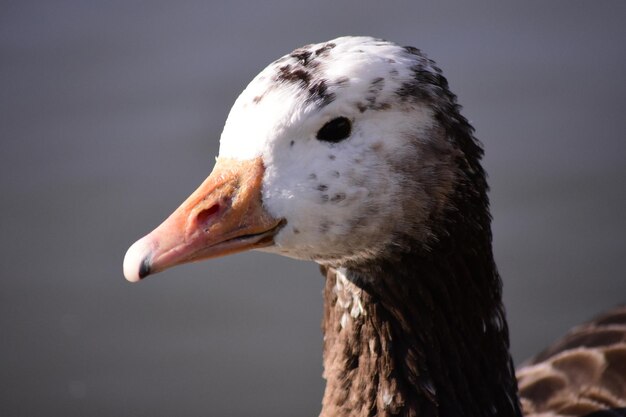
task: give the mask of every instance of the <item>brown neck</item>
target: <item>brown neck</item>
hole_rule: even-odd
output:
[[[323,324],[324,340],[324,374],[327,382],[321,417],[424,416],[456,417],[461,416],[521,416],[513,367],[508,348],[508,331],[501,300],[501,284],[489,249],[481,255],[477,242],[452,249],[445,241],[425,256],[409,252],[368,265],[338,269],[326,268],[325,305]]]
[[[320,417],[345,417],[409,415],[401,412],[409,405],[413,408],[413,398],[407,398],[411,393],[406,390],[406,381],[400,370],[403,366],[393,354],[394,330],[390,318],[384,308],[365,290],[350,282],[342,272],[329,268],[326,273],[326,283],[324,291],[325,308],[322,328],[324,333],[324,377],[327,381]],[[425,390],[422,394],[427,398],[432,395]]]

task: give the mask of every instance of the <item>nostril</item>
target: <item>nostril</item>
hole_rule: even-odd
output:
[[[216,203],[209,207],[200,211],[196,216],[196,220],[206,232],[208,230],[208,226],[212,223],[212,218],[218,213],[220,209],[220,205]]]

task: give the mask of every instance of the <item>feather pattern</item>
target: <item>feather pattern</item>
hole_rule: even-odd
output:
[[[626,407],[626,306],[621,306],[610,311],[587,323],[573,329],[561,339],[531,360],[517,372],[521,401],[526,415],[581,415],[606,409]]]
[[[324,43],[302,47],[272,63],[253,80],[235,102],[220,139],[220,156],[213,175],[161,226],[129,249],[124,264],[125,275],[131,282],[180,263],[254,248],[320,263],[326,282],[324,293],[324,376],[327,381],[321,417],[513,417],[530,416],[563,416],[624,417],[626,404],[626,307],[620,307],[576,329],[514,373],[502,296],[502,283],[494,261],[486,175],[481,164],[483,150],[440,69],[418,49],[368,37],[343,37]],[[343,129],[332,133],[338,119]]]

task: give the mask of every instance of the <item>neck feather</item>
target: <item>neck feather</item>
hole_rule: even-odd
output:
[[[494,416],[521,417],[517,386],[509,350],[508,330],[501,298],[501,281],[494,263],[491,247],[490,221],[485,192],[471,194],[461,193],[454,197],[456,209],[446,213],[435,231],[437,238],[426,247],[405,237],[398,237],[401,248],[367,264],[326,269],[325,310],[322,328],[324,332],[324,375],[327,381],[321,417],[397,416]]]
[[[499,285],[489,291],[476,284],[481,278],[470,273],[478,265],[456,258],[449,258],[440,264],[432,264],[414,272],[408,272],[414,261],[403,268],[387,264],[374,271],[362,271],[328,268],[325,288],[324,341],[324,363],[327,386],[324,398],[322,416],[334,417],[347,416],[520,416],[516,382],[509,352],[507,327],[500,299]],[[499,281],[496,275],[491,278]]]

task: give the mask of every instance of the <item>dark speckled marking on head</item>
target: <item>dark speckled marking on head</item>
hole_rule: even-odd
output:
[[[294,139],[293,141],[292,139],[290,142],[290,147],[293,147],[295,143]]]
[[[309,89],[310,96],[306,101],[318,102],[320,107],[324,107],[334,101],[336,97],[334,92],[328,92],[328,88],[326,80],[322,79],[315,82]]]
[[[276,80],[280,82],[300,82],[304,86],[308,86],[311,80],[311,74],[302,68],[296,67],[288,64],[280,67],[276,76]]]
[[[459,125],[459,120],[452,120],[449,115],[457,114],[459,111],[459,107],[456,103],[456,96],[449,91],[447,80],[443,77],[441,69],[436,66],[435,62],[431,60],[417,48],[408,46],[403,48],[406,53],[417,62],[410,69],[413,74],[413,78],[405,82],[397,89],[395,93],[402,101],[409,102],[426,102],[436,109],[436,117],[441,119],[446,127],[451,127]]]
[[[316,189],[319,191],[326,191],[328,188],[328,186],[324,184],[319,184],[321,185],[318,185]]]
[[[253,103],[256,104],[257,104],[263,99],[264,95],[265,94],[260,94],[262,95],[255,96],[253,99]]]
[[[292,230],[294,234],[299,234],[300,232],[300,230],[294,227]]]
[[[312,180],[313,180],[317,179],[317,175],[314,173],[310,173],[312,174],[309,174],[308,178]]]
[[[309,64],[312,53],[311,51],[305,48],[298,48],[291,53],[290,56],[297,59],[299,63],[306,67]]]
[[[442,92],[448,91],[448,86],[447,81],[437,68],[434,72],[428,68],[421,64],[416,64],[411,69],[414,76],[411,80],[402,84],[400,88],[396,91],[396,95],[405,101],[423,101],[431,103],[442,99]]]
[[[339,178],[340,176],[340,172],[335,170],[336,171],[332,171],[331,174],[334,178]]]
[[[385,110],[390,108],[392,106],[386,102],[378,103],[377,99],[384,87],[385,81],[384,77],[375,77],[371,82],[365,97],[366,102],[356,102],[355,105],[361,114],[368,110]]]
[[[328,42],[323,46],[315,50],[315,55],[318,56],[323,56],[328,55],[329,51],[333,49],[336,45],[336,44],[332,42]]]
[[[331,197],[330,201],[334,203],[337,203],[344,200],[346,198],[346,194],[344,193],[336,193]]]
[[[371,83],[370,91],[372,91],[372,89],[379,92],[383,88],[384,84],[384,80],[385,81],[383,77],[378,77],[374,79],[373,79]]]
[[[377,77],[371,81],[370,85],[367,92],[366,98],[365,98],[368,103],[370,107],[373,107],[377,100],[378,96],[384,87],[385,81],[383,77]]]
[[[329,94],[327,93],[328,87],[326,81],[327,80],[321,79],[317,81],[309,88],[309,93],[313,96],[321,96],[319,97]]]
[[[377,103],[372,106],[371,107],[372,110],[376,110],[377,111],[382,110],[386,110],[390,108],[391,108],[391,106],[390,104],[386,102],[381,102],[383,103]]]
[[[345,76],[341,76],[343,77],[340,77],[334,81],[334,84],[338,86],[345,86],[350,83],[348,82],[350,81],[349,77]]]
[[[327,157],[331,160],[335,160],[336,158],[336,156],[332,154],[331,154]]]
[[[322,194],[320,197],[322,202],[325,203],[329,201],[329,195],[327,194]]]
[[[408,52],[408,53],[413,55],[417,55],[421,57],[423,56],[422,52],[419,49],[412,46],[404,46],[403,49]]]
[[[275,79],[277,82],[292,83],[297,83],[308,90],[309,95],[306,100],[309,103],[313,103],[319,107],[323,107],[333,102],[336,97],[334,92],[329,91],[329,81],[323,78],[319,68],[322,62],[318,58],[327,54],[335,45],[331,43],[312,51],[310,45],[294,50],[291,54],[274,62],[276,64],[290,60],[290,62],[278,67]]]

